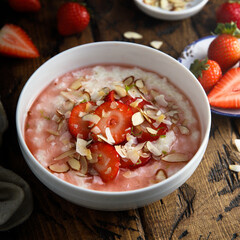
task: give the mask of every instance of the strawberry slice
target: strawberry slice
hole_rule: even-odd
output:
[[[208,99],[211,106],[223,108],[240,108],[240,68],[232,68],[224,74],[222,78],[221,78],[210,92],[208,96]]]
[[[145,157],[141,156],[137,162],[135,163],[134,163],[129,159],[122,159],[121,157],[120,163],[120,167],[125,168],[131,169],[135,169],[141,166],[143,166],[149,162],[151,158],[150,154],[149,156]]]
[[[101,178],[104,182],[108,182],[112,180],[117,176],[119,169],[120,161],[120,157],[114,147],[106,143],[101,142],[98,142],[91,144],[90,149],[92,156],[93,162],[97,162],[93,164],[93,168],[98,172]]]
[[[145,122],[138,126],[132,128],[132,135],[133,135],[137,138],[139,143],[147,141],[154,141],[156,140],[160,137],[165,135],[168,130],[167,125],[163,123],[161,123],[158,127],[154,127],[153,123],[149,124],[151,123],[145,121]],[[149,132],[148,128],[150,128],[156,131],[156,133],[153,133]]]
[[[3,26],[3,27],[0,31],[0,54],[13,57],[28,58],[34,58],[39,57],[39,53],[37,49],[25,31],[24,31],[19,27],[15,25],[11,24],[7,24]]]
[[[95,125],[99,128],[100,132],[97,134],[100,134],[106,138],[107,138],[106,129],[107,131],[109,127],[110,133],[116,145],[117,144],[123,142],[126,138],[126,134],[131,132],[131,128],[132,124],[131,119],[133,113],[132,112],[131,108],[125,104],[115,101],[111,101],[113,102],[105,102],[102,104],[95,110],[95,114],[99,116],[101,118],[99,122]],[[93,135],[94,139],[95,139],[99,138],[94,134]]]
[[[82,120],[81,115],[88,113],[87,107],[89,103],[90,102],[84,102],[86,103],[81,103],[77,105],[72,109],[70,117],[68,123],[68,127],[70,132],[75,138],[79,135],[80,138],[84,139],[88,139],[88,138],[90,131],[90,127],[89,129],[90,122],[88,121]],[[94,104],[92,101],[91,104]]]

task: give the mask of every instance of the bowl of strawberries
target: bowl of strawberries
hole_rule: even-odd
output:
[[[229,23],[219,23],[215,30],[215,35],[205,37],[198,40],[186,47],[179,59],[180,62],[192,71],[203,87],[208,97],[212,112],[222,115],[234,117],[240,117],[239,79],[240,70],[239,66],[240,54],[239,30],[235,22],[231,22]]]
[[[140,207],[159,200],[174,191],[186,181],[193,173],[199,164],[205,152],[207,146],[210,129],[211,118],[210,109],[207,97],[201,85],[191,72],[176,60],[169,56],[152,48],[138,44],[122,42],[100,42],[82,45],[60,53],[43,64],[29,79],[23,89],[18,101],[16,119],[18,138],[22,153],[31,170],[39,180],[55,193],[73,203],[90,208],[104,210],[122,210]]]

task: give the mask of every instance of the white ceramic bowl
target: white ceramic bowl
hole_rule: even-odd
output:
[[[191,72],[176,60],[169,56],[159,51],[149,47],[132,43],[120,42],[100,42],[83,45],[73,48],[59,54],[49,60],[45,63],[30,77],[22,91],[18,102],[16,116],[16,122],[18,138],[22,153],[29,167],[41,182],[54,192],[64,198],[76,204],[94,209],[105,210],[121,210],[141,207],[145,205],[156,201],[171,193],[184,183],[193,173],[199,164],[204,154],[208,142],[211,120],[210,109],[207,98],[203,89]],[[153,71],[166,76],[191,99],[192,103],[195,107],[200,118],[201,134],[201,146],[195,155],[188,164],[175,174],[162,182],[142,189],[124,192],[103,192],[85,189],[76,186],[66,182],[56,177],[43,167],[34,157],[29,150],[24,140],[24,125],[28,110],[35,99],[42,90],[55,78],[65,73],[80,67],[101,63],[120,64],[122,63],[136,66]]]
[[[208,1],[209,0],[193,0],[188,4],[186,9],[178,11],[170,11],[164,10],[158,7],[154,7],[146,4],[142,1],[144,0],[134,0],[135,3],[138,8],[142,11],[148,15],[158,19],[167,20],[180,20],[188,18],[198,13],[205,5]]]

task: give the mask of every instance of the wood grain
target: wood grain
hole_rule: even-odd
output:
[[[33,193],[34,201],[34,210],[30,218],[21,225],[9,231],[0,233],[0,240],[11,239],[17,240],[34,239],[130,239],[136,240],[169,239],[196,239],[200,240],[215,239],[240,239],[240,188],[239,175],[228,170],[229,164],[240,163],[240,156],[233,144],[235,138],[240,138],[240,120],[216,115],[212,115],[212,127],[208,147],[201,163],[190,179],[177,190],[161,200],[139,209],[117,212],[109,212],[97,211],[77,206],[66,201],[53,193],[40,183],[28,168],[22,156],[16,139],[15,120],[15,109],[20,92],[30,75],[43,63],[56,54],[72,47],[86,43],[97,41],[129,41],[122,36],[125,31],[135,31],[143,34],[143,39],[135,42],[147,45],[153,40],[163,40],[163,45],[161,50],[175,58],[179,57],[184,47],[199,38],[209,35],[216,25],[215,16],[216,8],[225,0],[211,0],[200,13],[193,17],[185,20],[168,22],[151,18],[138,10],[133,1],[115,0],[102,1],[88,0],[86,2],[92,13],[92,18],[89,26],[83,33],[67,37],[60,37],[56,29],[56,14],[58,8],[65,0],[53,1],[42,0],[42,10],[35,14],[23,14],[12,12],[6,0],[0,2],[0,15],[1,23],[12,23],[17,24],[26,30],[38,48],[41,54],[40,58],[28,60],[0,57],[0,96],[6,110],[9,121],[9,128],[4,135],[4,144],[1,148],[1,165],[12,170],[29,182]]]

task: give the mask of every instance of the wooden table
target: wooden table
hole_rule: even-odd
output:
[[[77,206],[64,200],[46,188],[32,173],[25,162],[20,151],[17,141],[15,125],[15,113],[18,96],[25,83],[32,73],[42,64],[57,53],[75,46],[91,42],[108,40],[127,41],[123,36],[124,31],[135,31],[143,35],[143,39],[135,42],[147,45],[153,40],[163,40],[163,45],[160,50],[175,58],[179,57],[185,46],[201,37],[209,35],[216,25],[215,16],[215,9],[226,0],[211,0],[200,13],[193,17],[185,20],[168,22],[154,19],[139,11],[131,0],[109,0],[105,1],[87,0],[86,2],[92,13],[92,21],[88,28],[81,34],[65,37],[59,36],[56,29],[56,13],[59,6],[64,0],[55,1],[41,0],[42,6],[41,11],[35,14],[29,13],[16,13],[8,6],[7,1],[0,1],[0,12],[1,26],[6,23],[13,23],[19,25],[30,35],[42,55],[36,59],[17,59],[0,57],[0,95],[9,120],[9,127],[4,136],[4,141],[1,150],[1,165],[12,170],[23,178],[30,184],[34,199],[34,210],[29,219],[21,225],[9,231],[0,233],[0,239],[22,239],[72,239],[132,239],[136,240],[149,239],[197,239],[201,240],[214,239],[240,239],[240,181],[238,175],[227,168],[230,163],[240,163],[240,156],[233,144],[233,139],[240,136],[240,120],[212,114],[212,126],[209,144],[205,155],[200,165],[190,179],[176,191],[159,201],[139,209],[117,212],[109,212],[97,211]]]

